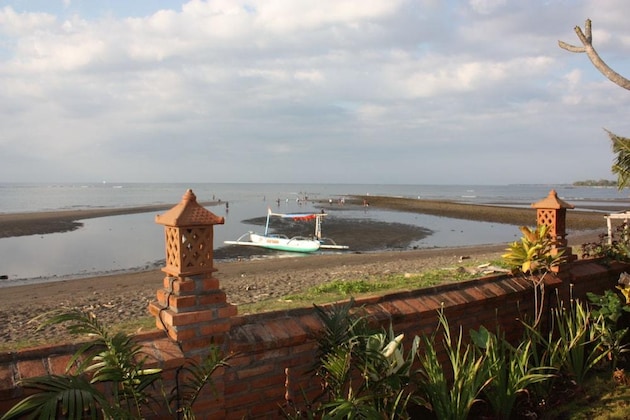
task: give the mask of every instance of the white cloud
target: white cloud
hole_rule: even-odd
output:
[[[491,13],[500,7],[506,4],[506,0],[470,0],[470,5],[473,10],[477,13],[483,14],[487,14]]]
[[[559,1],[529,3],[477,0],[464,3],[405,0],[368,0],[358,5],[353,0],[246,1],[225,0],[151,3],[139,1],[132,4],[110,3],[111,11],[91,3],[65,2],[59,10],[27,10],[22,3],[0,9],[0,120],[0,164],[3,180],[50,180],[52,170],[57,181],[91,178],[128,181],[196,180],[219,177],[224,181],[275,181],[296,172],[294,181],[388,182],[419,182],[508,181],[493,166],[499,158],[507,167],[519,165],[522,156],[532,150],[549,149],[539,166],[553,166],[566,179],[551,179],[545,173],[528,173],[512,182],[549,182],[608,177],[611,157],[606,141],[594,141],[604,125],[630,134],[625,113],[630,97],[595,72],[584,55],[573,55],[556,47],[558,38],[575,44],[573,26],[592,16],[600,48],[623,71],[630,32],[619,20],[630,8],[622,1],[606,0],[617,12],[599,10],[597,2],[581,0],[569,6]],[[334,174],[323,171],[311,179],[301,179],[300,163],[314,161],[345,169]],[[589,168],[563,161],[580,158],[578,151],[592,157]],[[262,161],[270,162],[265,180],[250,170]],[[581,147],[572,149],[563,140],[555,151],[549,140],[561,138]],[[176,175],[163,171],[165,166],[186,168]],[[453,160],[457,170],[438,173]],[[470,163],[457,156],[464,152]],[[18,163],[36,160],[38,165]]]

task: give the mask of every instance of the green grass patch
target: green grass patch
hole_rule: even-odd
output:
[[[358,298],[379,293],[388,293],[425,288],[441,284],[469,280],[480,276],[462,269],[441,269],[428,271],[423,273],[403,274],[390,274],[378,276],[368,276],[358,279],[335,279],[329,282],[314,286],[300,293],[288,295],[280,298],[266,300],[248,304],[239,305],[239,313],[253,313],[278,310],[284,310],[317,304],[319,305],[347,299],[351,297]]]

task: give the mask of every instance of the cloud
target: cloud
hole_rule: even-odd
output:
[[[481,0],[458,2],[396,0],[340,1],[202,1],[113,3],[106,6],[83,2],[47,3],[48,9],[29,9],[20,1],[0,8],[0,125],[0,172],[4,181],[197,181],[246,182],[251,181],[449,183],[568,182],[578,179],[610,177],[611,152],[602,126],[630,134],[624,111],[630,97],[596,72],[585,57],[558,49],[557,39],[576,43],[572,28],[591,16],[601,51],[621,70],[626,67],[630,34],[619,18],[630,9],[622,0],[607,0],[605,9],[593,1],[528,3]],[[533,156],[540,161],[534,171],[511,171]],[[574,164],[588,155],[589,166]]]

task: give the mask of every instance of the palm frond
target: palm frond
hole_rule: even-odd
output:
[[[612,172],[617,175],[618,178],[617,183],[620,190],[627,186],[630,179],[630,138],[622,137],[615,134],[607,130],[606,130],[612,143],[612,149],[616,156],[615,160],[612,166]]]
[[[109,404],[105,396],[95,389],[85,376],[75,376],[49,375],[51,376],[35,377],[22,380],[20,384],[26,388],[30,388],[40,391],[29,396],[11,408],[8,412],[3,415],[2,420],[18,418],[27,415],[32,418],[47,419],[55,419],[61,416],[68,418],[89,418],[96,419],[101,415],[114,416],[113,412],[109,410]]]
[[[192,407],[204,387],[209,384],[212,385],[211,377],[214,372],[221,367],[230,366],[227,362],[228,357],[223,357],[219,346],[212,345],[208,354],[201,363],[197,363],[193,360],[189,360],[187,365],[182,368],[185,376],[185,380],[180,391],[182,403],[184,407]]]

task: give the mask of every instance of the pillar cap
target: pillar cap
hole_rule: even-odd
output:
[[[156,223],[168,226],[178,227],[191,226],[207,226],[219,224],[224,224],[224,218],[217,216],[197,203],[195,195],[191,189],[188,189],[182,198],[182,201],[162,215],[156,215],[155,219]]]
[[[531,207],[538,209],[573,209],[574,207],[573,205],[564,201],[557,196],[557,192],[553,189],[549,193],[549,195],[544,199],[532,204]]]

